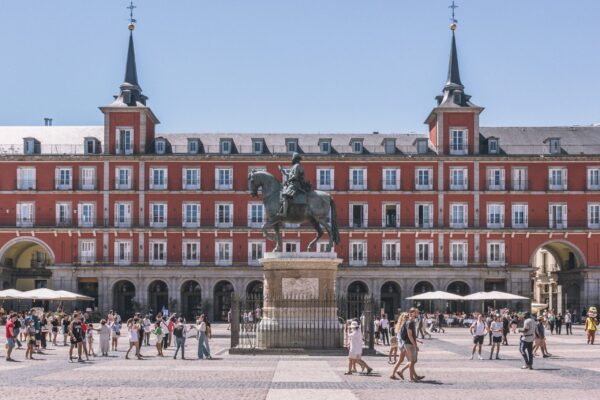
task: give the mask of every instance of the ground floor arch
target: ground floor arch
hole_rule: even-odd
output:
[[[428,281],[420,281],[414,286],[413,291],[413,295],[416,295],[428,292],[434,291],[434,285]],[[413,302],[413,306],[419,308],[419,309],[427,312],[434,311],[434,301],[425,301],[415,300]]]
[[[23,291],[40,288],[51,287],[51,271],[47,268],[55,264],[55,255],[51,247],[45,242],[37,237],[27,236],[13,238],[3,245],[0,249],[0,266],[5,272],[2,276],[2,286],[6,288],[15,288]]]
[[[196,316],[202,313],[202,293],[200,285],[197,281],[193,280],[186,280],[181,286],[180,293],[181,291],[181,305],[180,309],[183,314],[188,321],[193,321]]]
[[[392,281],[388,281],[383,284],[380,291],[380,309],[384,311],[382,312],[387,315],[388,319],[392,320],[396,320],[396,317],[401,306],[401,291],[400,287],[396,282]]]
[[[135,311],[133,302],[136,295],[136,290],[135,286],[131,281],[125,280],[117,281],[113,286],[113,304],[112,309],[120,315],[125,320],[133,315]]]
[[[160,312],[165,308],[169,309],[169,292],[167,284],[161,280],[155,280],[149,284],[148,289],[148,313],[155,315]]]
[[[213,306],[214,312],[213,319],[216,321],[226,321],[231,307],[231,297],[234,292],[234,287],[232,283],[226,280],[218,281],[214,287],[213,294],[214,308]]]
[[[454,281],[449,284],[446,290],[447,292],[461,296],[465,296],[471,293],[470,286],[466,282],[460,281]],[[467,311],[468,302],[462,301],[447,301],[446,304],[446,311],[453,313],[460,311]]]

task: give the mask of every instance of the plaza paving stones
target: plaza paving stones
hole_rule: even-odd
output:
[[[173,348],[167,349],[164,358],[157,357],[154,346],[142,346],[142,354],[148,356],[143,360],[125,360],[126,338],[120,340],[118,352],[111,353],[111,357],[96,357],[85,363],[67,362],[67,347],[51,345],[44,355],[33,355],[43,360],[25,361],[23,350],[14,351],[14,356],[19,362],[4,362],[4,345],[0,350],[0,399],[20,400],[36,398],[75,398],[79,400],[117,398],[128,396],[168,399],[285,399],[335,400],[368,399],[396,396],[406,399],[440,398],[447,399],[474,399],[537,398],[544,396],[559,399],[583,396],[600,389],[600,346],[588,346],[581,326],[574,327],[574,336],[548,335],[548,346],[553,358],[535,358],[533,371],[521,371],[522,360],[518,351],[518,335],[511,335],[508,346],[501,346],[501,361],[489,361],[489,346],[483,345],[484,360],[469,360],[472,341],[465,328],[447,329],[445,334],[436,334],[421,346],[417,371],[427,377],[422,383],[411,383],[388,379],[392,367],[387,361],[388,346],[377,346],[381,355],[364,358],[375,369],[372,376],[357,374],[345,376],[347,357],[319,355],[229,355],[227,333],[224,325],[215,325],[217,337],[210,342],[214,360],[196,360],[197,340],[188,338],[185,351],[190,360],[172,360]]]

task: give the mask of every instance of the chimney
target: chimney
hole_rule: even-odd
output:
[[[52,126],[52,123],[53,119],[51,118],[45,117],[44,120],[44,126]]]

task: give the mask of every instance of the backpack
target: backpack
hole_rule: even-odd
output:
[[[183,337],[183,325],[179,325],[174,328],[173,333],[174,336],[179,338]]]
[[[407,325],[408,321],[402,327],[400,332],[400,336],[403,342],[404,341],[406,343],[410,342],[409,341]]]

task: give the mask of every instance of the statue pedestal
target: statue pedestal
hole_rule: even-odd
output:
[[[336,290],[335,286],[338,266],[342,261],[335,253],[302,252],[300,253],[266,253],[264,258],[260,260],[264,270],[263,298],[264,296],[263,317],[257,328],[257,344],[259,348],[338,348],[343,346],[343,330],[337,315]]]

